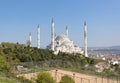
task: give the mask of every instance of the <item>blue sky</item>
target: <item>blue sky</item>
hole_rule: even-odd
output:
[[[0,0],[0,42],[17,42],[25,44],[29,37],[28,38],[30,31],[32,34],[33,45],[36,46],[37,44],[37,25],[40,24],[41,30],[41,47],[44,48],[50,43],[51,39],[51,20],[54,15],[55,28],[55,32],[57,35],[65,33],[65,29],[66,25],[68,25],[69,31],[69,38],[74,41],[74,43],[82,47],[83,47],[83,24],[86,19],[88,30],[88,45],[89,47],[102,46],[107,46],[120,45],[120,0]]]

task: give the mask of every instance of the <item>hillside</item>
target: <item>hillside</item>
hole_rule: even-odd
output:
[[[97,75],[101,75],[101,73],[99,73],[95,72],[95,64],[101,61],[102,60],[93,59],[84,57],[83,55],[76,54],[71,54],[59,53],[58,55],[54,55],[51,51],[44,49],[38,49],[35,47],[24,46],[24,45],[17,43],[12,43],[4,42],[0,44],[0,71],[3,75],[0,76],[0,80],[5,80],[1,77],[4,75],[4,77],[10,81],[12,79],[19,81],[20,83],[28,83],[32,82],[23,78],[16,78],[15,76],[16,74],[27,73],[39,72],[40,71],[49,70],[47,71],[54,69],[62,69],[77,72],[87,74]],[[107,73],[110,71],[106,71],[102,73],[106,76],[111,76],[111,75],[115,77],[116,76],[113,72]],[[17,67],[22,67],[22,69],[20,68]],[[14,83],[14,80],[13,82],[10,83]],[[10,77],[12,78],[9,78]]]
[[[82,55],[76,54],[77,55],[71,54],[60,53],[57,55],[55,55],[52,53],[53,52],[45,49],[38,49],[34,47],[31,47],[27,46],[27,47],[21,44],[15,43],[17,44],[11,43],[1,43],[0,46],[0,55],[4,57],[5,59],[6,57],[7,62],[11,63],[10,64],[14,63],[25,62],[32,62],[30,61],[34,62],[53,60],[57,60],[70,61],[74,61],[81,62],[82,65],[82,63],[85,64],[89,64],[91,60],[94,60],[92,59],[86,58]]]

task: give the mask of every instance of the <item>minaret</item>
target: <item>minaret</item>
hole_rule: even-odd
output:
[[[40,28],[38,23],[37,34],[37,48],[40,49]]]
[[[29,44],[31,48],[32,45],[32,36],[30,32],[29,37]]]
[[[85,57],[88,57],[87,50],[87,26],[85,21],[84,24],[84,51]]]
[[[54,42],[55,38],[54,35],[55,37],[54,32],[54,21],[52,17],[52,21],[51,32],[51,50],[54,51]]]
[[[66,35],[68,38],[68,26],[66,26]]]

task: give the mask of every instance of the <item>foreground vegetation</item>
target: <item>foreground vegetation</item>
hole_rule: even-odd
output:
[[[98,60],[84,57],[83,55],[77,54],[76,55],[72,54],[59,53],[58,55],[54,55],[51,51],[43,49],[38,49],[35,47],[31,47],[27,46],[17,43],[4,43],[4,42],[0,44],[0,72],[2,72],[5,76],[6,78],[13,77],[11,78],[17,80],[21,83],[28,83],[32,82],[23,78],[17,78],[15,77],[16,67],[18,65],[22,65],[30,70],[27,72],[33,71],[31,70],[36,69],[36,71],[45,70],[49,70],[49,68],[57,68],[62,69],[69,70],[82,73],[96,75],[104,76],[109,77],[119,77],[120,79],[120,67],[118,66],[116,66],[116,71],[114,72],[108,69],[109,70],[104,70],[103,73],[99,73],[95,72],[95,68],[94,66],[96,63],[101,61],[102,60]],[[12,81],[8,83],[13,83],[17,81]],[[3,80],[4,82],[4,79],[0,77],[0,80]],[[9,79],[8,80],[9,82]]]
[[[75,83],[74,79],[67,75],[66,75],[62,77],[60,81],[60,83]]]
[[[56,82],[53,78],[51,74],[47,72],[41,72],[43,73],[39,73],[36,80],[37,83],[56,83]]]
[[[12,81],[14,80],[8,79],[0,78],[0,82],[3,83],[17,83],[17,81]]]
[[[47,72],[42,72],[38,74],[37,77],[36,82],[39,83],[57,83],[56,80],[54,80],[51,74]],[[60,83],[75,83],[74,79],[71,77],[67,75],[65,75],[61,77]]]

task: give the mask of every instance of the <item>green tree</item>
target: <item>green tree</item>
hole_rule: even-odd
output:
[[[46,72],[41,72],[43,73],[39,73],[36,80],[37,83],[56,83],[56,82],[53,78],[50,73]]]
[[[60,83],[74,83],[76,82],[72,79],[74,78],[69,77],[71,76],[65,75],[61,78]]]

